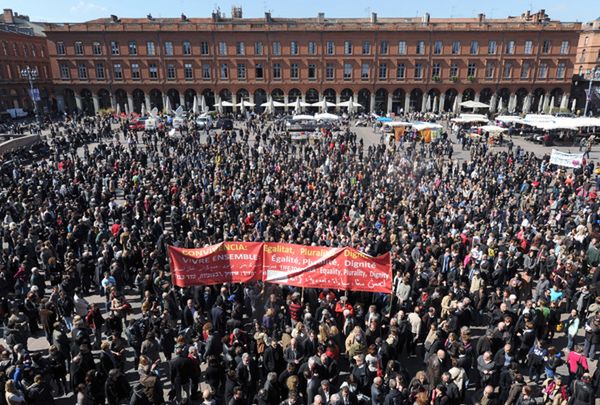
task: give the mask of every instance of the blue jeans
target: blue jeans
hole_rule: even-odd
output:
[[[568,341],[567,344],[567,348],[570,352],[573,348],[574,344],[574,336],[567,334]]]
[[[592,344],[590,340],[586,339],[585,341],[583,353],[589,360],[594,360],[596,351],[596,344]]]

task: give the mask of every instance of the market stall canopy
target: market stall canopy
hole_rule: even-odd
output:
[[[390,122],[386,122],[385,121],[384,126],[395,127],[401,127],[399,126],[405,127],[409,127],[413,125],[413,124],[409,122],[397,121],[392,121]]]
[[[470,100],[469,101],[465,101],[461,103],[460,104],[461,107],[468,108],[474,108],[472,109],[479,108],[490,108],[490,105],[478,101],[474,101]]]
[[[305,114],[299,114],[292,117],[292,120],[296,121],[305,120],[316,120],[316,118],[314,116]]]
[[[501,126],[491,125],[485,125],[478,128],[483,132],[494,133],[501,133],[507,131],[507,128],[499,127]]]
[[[378,117],[375,119],[379,122],[391,122],[392,120],[392,118],[386,117]]]
[[[340,118],[339,116],[334,114],[328,113],[323,113],[319,114],[314,115],[314,119],[321,120],[339,120]]]
[[[343,102],[338,103],[337,106],[340,107],[347,107],[360,108],[364,108],[362,105],[355,102],[351,99],[348,100]]]
[[[426,130],[427,129],[441,129],[444,127],[441,125],[436,123],[422,122],[414,122],[413,124],[412,122],[412,127],[418,131]]]
[[[480,114],[460,114],[460,116],[456,118],[451,119],[452,122],[459,123],[467,123],[482,122],[487,123],[489,120],[487,116]]]
[[[495,121],[504,123],[508,124],[513,123],[522,123],[523,120],[518,116],[504,115],[500,115],[495,118]]]
[[[229,101],[223,101],[225,100],[221,101],[219,102],[221,103],[214,104],[214,107],[220,107],[218,106],[225,107],[233,107],[234,105],[233,103]]]
[[[255,105],[256,104],[249,101],[243,100],[241,102],[236,104],[236,107],[254,107]]]
[[[327,107],[335,107],[336,105],[337,104],[327,101],[322,101],[316,102],[308,105],[315,107],[323,107],[324,103],[326,103]]]

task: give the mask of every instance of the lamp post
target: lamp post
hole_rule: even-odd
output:
[[[35,97],[33,83],[39,76],[37,68],[30,68],[30,66],[21,69],[21,77],[28,80],[30,89],[30,96],[32,100],[34,108],[34,114],[37,122],[39,120],[38,109],[37,104],[36,95]]]
[[[594,69],[587,72],[588,74],[589,84],[586,96],[586,101],[584,111],[584,116],[587,116],[589,104],[591,99],[592,99],[592,92],[593,82],[596,81],[600,81],[600,67],[595,67]]]

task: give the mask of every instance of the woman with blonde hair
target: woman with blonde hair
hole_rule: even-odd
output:
[[[25,403],[25,399],[23,394],[16,386],[14,380],[8,380],[5,384],[5,400],[8,405],[19,405]]]
[[[320,324],[319,327],[318,338],[318,342],[321,344],[326,344],[326,343],[330,336],[330,330],[327,324]]]

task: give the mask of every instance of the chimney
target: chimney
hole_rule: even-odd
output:
[[[429,25],[430,21],[430,13],[427,12],[423,17],[422,21],[424,25]]]
[[[119,21],[118,16],[117,16],[113,14],[111,14],[110,17],[112,22],[117,22]]]
[[[12,9],[4,9],[3,12],[3,19],[5,24],[14,24],[14,18]]]
[[[323,12],[319,12],[318,15],[318,22],[323,23],[325,18],[325,13]]]
[[[486,17],[484,13],[479,13],[478,16],[478,20],[480,24],[484,22],[485,21],[485,17]]]
[[[268,23],[272,22],[272,19],[271,12],[265,12],[265,22]]]
[[[376,12],[372,12],[371,15],[371,23],[373,24],[377,24],[377,14]]]
[[[232,18],[237,19],[241,19],[243,16],[242,6],[232,6]]]

